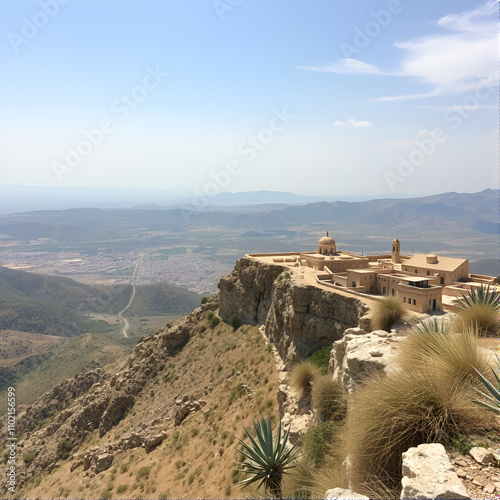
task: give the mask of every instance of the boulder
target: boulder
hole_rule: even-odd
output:
[[[397,350],[402,338],[394,334],[379,330],[368,333],[359,328],[351,328],[346,330],[343,338],[333,343],[333,347],[330,356],[329,368],[333,375],[333,380],[337,381],[342,384],[344,392],[349,393],[368,376],[376,372],[384,372],[388,374],[394,369]]]
[[[411,448],[402,455],[403,460],[402,469],[403,478],[401,483],[402,487],[401,498],[424,499],[470,498],[463,484],[457,475],[449,459],[444,447],[440,444],[434,443],[431,444],[424,444]]]
[[[369,497],[362,495],[356,493],[348,489],[338,488],[333,488],[335,489],[330,489],[326,491],[325,495],[325,499],[356,499],[369,500]]]
[[[144,441],[143,446],[146,450],[148,452],[152,451],[155,448],[165,440],[167,436],[167,432],[163,431],[158,434],[150,436],[147,437]]]
[[[477,463],[482,464],[488,464],[494,461],[494,455],[492,451],[488,449],[481,447],[474,447],[468,452],[471,456]]]

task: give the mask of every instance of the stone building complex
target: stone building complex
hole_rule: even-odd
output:
[[[312,272],[317,284],[338,289],[358,295],[373,296],[399,296],[408,309],[421,313],[431,313],[453,306],[454,302],[470,289],[481,285],[493,283],[493,278],[488,276],[469,274],[467,259],[438,256],[434,254],[416,254],[412,256],[401,255],[400,250],[401,246],[398,239],[393,240],[390,254],[364,256],[338,250],[335,240],[328,233],[318,241],[317,252],[284,253],[274,254],[253,254],[248,256],[271,263],[285,264],[293,268],[298,268],[299,279],[304,279],[305,275],[310,276]]]

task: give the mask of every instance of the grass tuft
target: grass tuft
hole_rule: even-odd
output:
[[[467,433],[487,427],[490,422],[487,417],[472,404],[462,382],[449,378],[440,379],[425,371],[403,369],[395,376],[390,378],[384,375],[374,377],[352,395],[351,403],[347,416],[343,441],[344,454],[350,457],[351,463],[352,482],[356,492],[362,493],[371,492],[380,487],[393,489],[395,494],[401,478],[401,454],[410,447],[425,443],[438,442],[444,444],[450,443],[456,434]]]
[[[399,296],[390,296],[376,302],[371,312],[371,325],[373,330],[384,330],[390,332],[393,325],[395,323],[403,321],[407,316],[407,312]]]
[[[311,399],[312,406],[317,412],[318,418],[321,422],[325,422],[333,420],[340,420],[344,418],[347,406],[347,402],[341,384],[332,380],[329,375],[322,375],[312,382]]]
[[[298,364],[293,367],[290,372],[290,383],[298,392],[300,398],[306,398],[310,397],[313,382],[320,377],[321,374],[319,369],[315,364],[306,361]]]

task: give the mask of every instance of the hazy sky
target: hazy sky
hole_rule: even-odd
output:
[[[1,171],[0,184],[180,189],[195,193],[268,189],[320,195],[428,194],[446,191],[471,192],[498,185],[498,9],[496,1],[438,0],[3,0],[0,24],[0,151]]]

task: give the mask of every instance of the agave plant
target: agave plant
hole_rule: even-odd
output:
[[[265,418],[257,422],[253,423],[257,441],[252,437],[246,428],[243,428],[251,443],[251,446],[239,440],[242,449],[237,450],[250,461],[238,462],[239,470],[250,476],[239,483],[243,488],[255,483],[259,482],[258,487],[264,485],[266,491],[274,497],[282,498],[282,492],[281,487],[283,476],[287,470],[295,466],[294,462],[297,452],[295,446],[287,447],[289,428],[285,433],[282,439],[281,434],[281,420],[279,423],[275,438],[273,440],[272,426],[269,418]]]
[[[449,335],[451,327],[451,323],[444,319],[440,319],[433,317],[420,322],[413,325],[413,328],[417,331],[422,334],[428,334],[439,333],[445,336]]]
[[[490,289],[490,286],[485,287],[482,285],[476,289],[469,290],[467,295],[463,295],[462,299],[457,302],[457,313],[458,325],[460,329],[474,328],[481,335],[488,335],[495,336],[498,334],[500,327],[499,315],[500,311],[500,292],[495,289]]]
[[[488,390],[489,394],[481,391],[477,391],[485,400],[474,399],[473,401],[477,404],[486,409],[500,415],[500,359],[497,354],[497,358],[499,370],[499,374],[498,376],[492,368],[492,371],[494,376],[497,384],[497,388],[485,377],[481,373],[476,370],[479,376],[481,381],[486,388]]]
[[[486,288],[482,285],[474,289],[469,290],[467,295],[463,294],[462,297],[457,304],[458,309],[464,310],[479,304],[489,306],[493,308],[498,312],[500,311],[500,293],[495,288],[491,289],[489,284]]]

